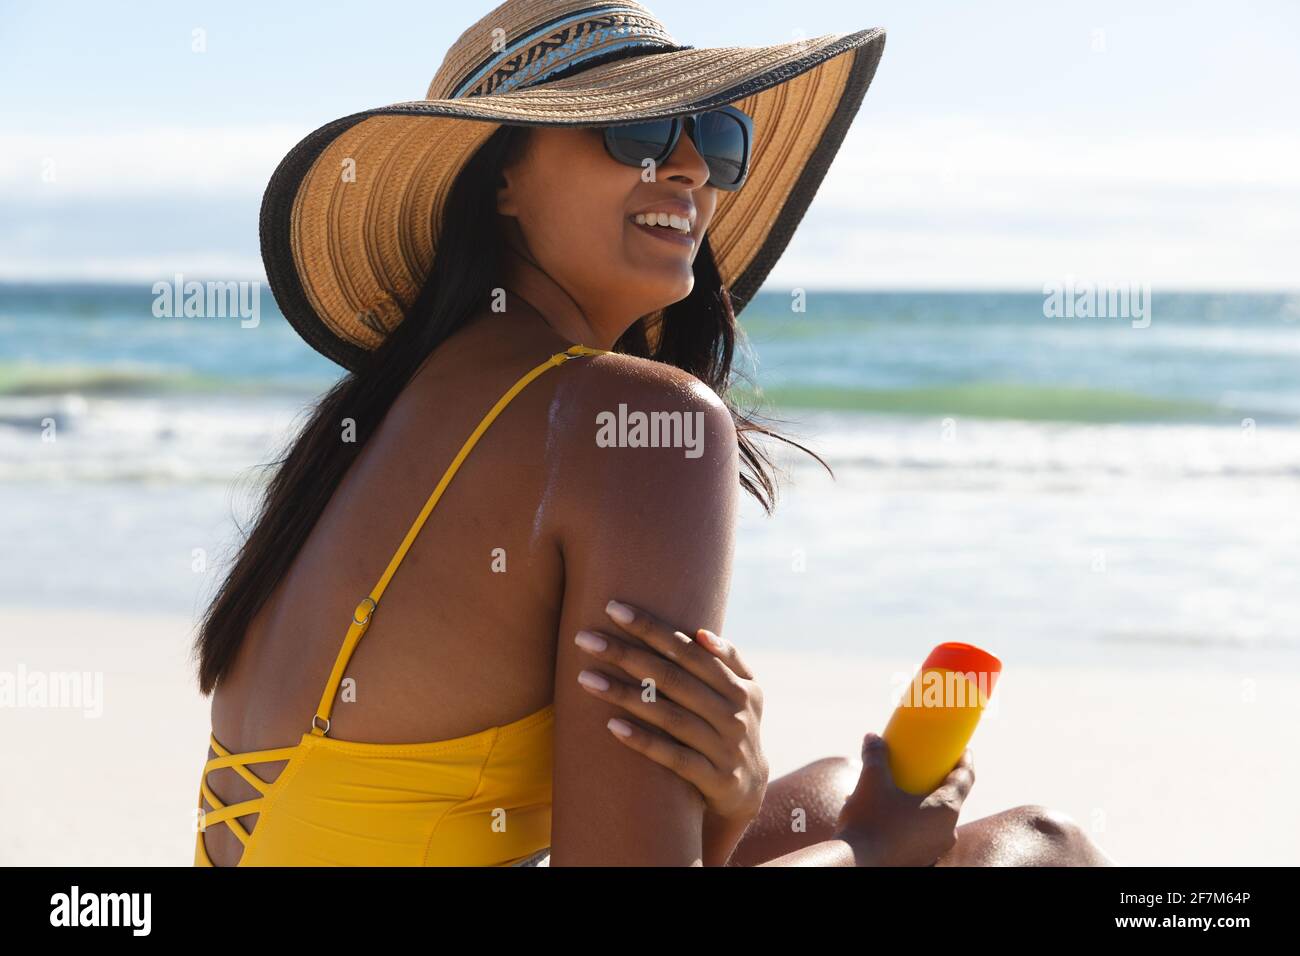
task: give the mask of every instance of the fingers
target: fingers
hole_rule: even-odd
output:
[[[641,686],[630,684],[605,672],[589,668],[579,672],[578,681],[589,694],[616,705],[643,722],[659,728],[672,737],[706,757],[710,754],[721,755],[724,743],[713,725],[686,707],[657,693],[652,700],[644,700]]]
[[[731,670],[741,677],[750,680],[754,679],[753,674],[741,658],[737,647],[708,629],[701,628],[697,630],[696,635],[697,642],[712,652],[715,656],[727,663]]]
[[[877,734],[869,732],[864,735],[860,753],[862,766],[859,775],[858,787],[861,788],[865,782],[869,788],[884,787],[893,787],[892,776],[888,761],[888,749],[884,740]]]
[[[968,795],[975,781],[975,771],[972,751],[966,747],[961,758],[957,764],[945,779],[943,786],[949,786],[958,788],[963,798]]]
[[[958,812],[972,789],[975,779],[972,753],[967,747],[958,763],[934,792],[927,797],[925,803],[945,806],[954,812]]]
[[[888,751],[887,744],[881,736],[873,732],[869,732],[864,735],[861,751],[861,759],[864,766],[881,766],[888,767],[887,761]]]
[[[610,720],[607,726],[614,737],[631,749],[641,753],[695,785],[707,799],[715,789],[716,768],[704,756],[689,748],[639,726],[635,722],[616,717]]]
[[[842,828],[852,819],[864,819],[873,813],[878,801],[884,794],[893,789],[892,780],[887,760],[887,746],[881,737],[874,733],[866,733],[860,750],[862,765],[857,783],[841,809],[836,828]]]
[[[719,658],[716,654],[642,609],[611,600],[606,607],[606,613],[624,631],[640,639],[673,662],[677,663],[724,697],[736,704],[742,703],[748,698],[744,687],[738,681],[746,679],[732,671],[727,661]]]
[[[656,691],[701,717],[719,731],[734,720],[736,705],[726,699],[693,674],[638,642],[626,641],[593,631],[584,630],[575,635],[575,643],[602,662],[617,668],[641,685],[648,679],[652,680]]]
[[[970,772],[973,783],[974,769],[974,765],[973,752],[968,746],[963,752],[962,756],[955,768],[954,772],[958,769],[964,768]]]

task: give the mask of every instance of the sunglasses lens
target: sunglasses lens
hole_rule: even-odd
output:
[[[702,114],[696,120],[694,139],[699,153],[709,166],[711,183],[722,188],[733,186],[741,181],[744,174],[749,145],[746,131],[740,120],[730,114],[716,111]]]
[[[674,120],[666,119],[624,126],[611,127],[606,130],[606,142],[612,155],[621,162],[631,165],[642,166],[646,160],[662,160],[674,134]]]
[[[697,150],[708,166],[710,184],[722,189],[736,189],[745,177],[750,147],[748,130],[738,117],[724,111],[710,111],[687,121],[692,131],[691,136]],[[648,161],[663,162],[675,146],[678,128],[676,119],[664,119],[629,125],[605,128],[605,144],[613,158],[628,165],[645,167]]]

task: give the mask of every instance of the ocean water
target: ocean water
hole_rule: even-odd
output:
[[[744,312],[743,395],[832,465],[834,479],[804,455],[781,456],[786,475],[775,517],[748,503],[743,512],[726,630],[742,644],[827,650],[864,648],[918,657],[939,640],[973,640],[1018,659],[1208,667],[1300,667],[1300,294],[1154,294],[1147,319],[1047,317],[1037,293],[811,293],[800,312],[784,294],[761,294]],[[256,328],[236,318],[157,318],[148,287],[0,286],[0,602],[200,613],[247,517],[264,468],[340,370],[304,345],[263,293]]]

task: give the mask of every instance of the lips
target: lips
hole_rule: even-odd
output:
[[[680,231],[671,227],[666,227],[633,222],[633,228],[657,240],[678,246],[688,252],[694,248],[696,240],[689,232]]]

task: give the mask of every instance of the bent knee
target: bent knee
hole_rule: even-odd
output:
[[[802,768],[799,772],[806,781],[839,802],[836,806],[837,813],[841,803],[850,796],[855,788],[861,767],[848,758],[841,756],[832,756],[816,760]]]
[[[849,758],[842,756],[829,756],[814,761],[800,768],[800,772],[831,775],[838,774],[848,771],[857,772],[854,763]]]
[[[769,785],[765,803],[771,801],[774,805],[806,807],[818,819],[824,818],[828,826],[834,823],[844,802],[853,791],[860,770],[848,758],[835,756],[815,760],[775,780]]]
[[[1030,829],[1038,836],[1054,843],[1071,844],[1079,840],[1084,835],[1082,829],[1072,817],[1063,812],[1039,805],[1023,805],[1009,811],[1023,827]]]

